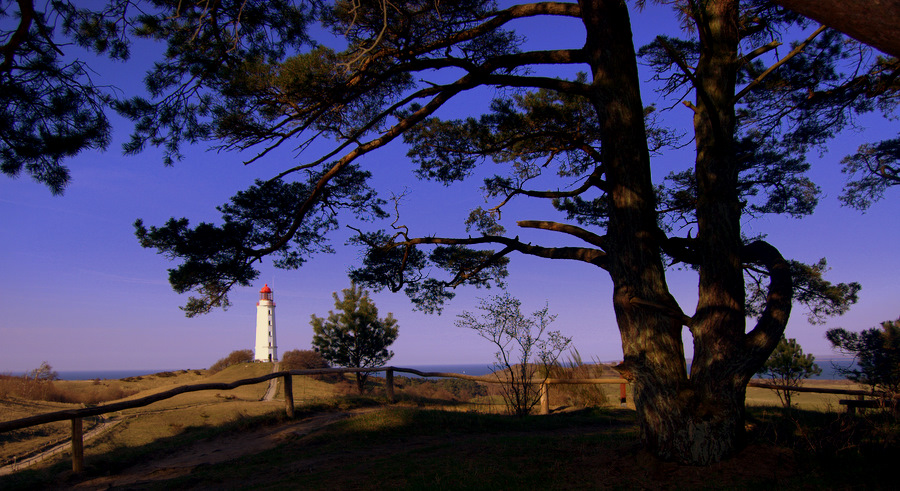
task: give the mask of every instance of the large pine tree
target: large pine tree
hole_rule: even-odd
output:
[[[873,57],[865,48],[763,0],[666,0],[685,28],[682,32],[662,32],[651,44],[636,51],[632,38],[630,5],[622,0],[532,3],[502,8],[487,0],[300,3],[233,0],[203,8],[172,1],[154,3],[163,13],[137,18],[137,34],[168,41],[167,58],[147,78],[154,98],[132,100],[117,107],[138,122],[132,151],[148,143],[165,147],[174,160],[181,143],[207,140],[220,149],[260,148],[258,159],[286,142],[304,148],[300,159],[222,205],[222,223],[193,226],[184,218],[159,227],[136,224],[140,242],[182,262],[169,274],[176,291],[198,293],[187,305],[189,315],[227,304],[228,290],[256,278],[255,262],[274,254],[278,267],[299,268],[313,253],[330,250],[325,238],[348,213],[363,219],[384,216],[383,203],[367,185],[372,172],[398,172],[403,163],[372,165],[361,157],[404,138],[419,177],[462,186],[475,169],[493,160],[503,170],[483,183],[493,208],[474,208],[469,222],[476,236],[442,236],[439,230],[414,233],[397,221],[387,232],[359,228],[357,242],[368,249],[363,265],[352,274],[359,284],[406,292],[422,310],[437,310],[457,285],[489,285],[503,275],[506,262],[516,254],[576,261],[608,273],[624,355],[623,373],[633,380],[643,441],[661,457],[694,463],[712,463],[736,451],[742,439],[745,387],[782,336],[794,301],[808,303],[814,318],[842,312],[854,301],[858,285],[832,285],[821,278],[825,264],[805,265],[785,259],[773,244],[742,234],[742,222],[768,212],[802,217],[813,212],[819,190],[807,177],[806,153],[840,131],[854,114],[895,105],[897,59]],[[524,50],[515,22],[530,17],[564,17],[583,32],[583,41],[566,49]],[[693,115],[693,126],[672,131],[652,125],[652,113],[640,91],[647,86]],[[680,131],[688,132],[697,152],[692,166],[664,177],[653,165],[652,152],[664,151]],[[444,121],[434,117],[461,94],[485,87],[502,89],[494,103],[469,119]],[[685,310],[669,291],[665,271],[676,262],[698,271],[698,304]],[[554,221],[509,216],[507,203],[521,199],[548,201],[559,213]],[[307,45],[303,27],[314,15],[339,40],[343,50]],[[542,246],[505,231],[513,217],[517,227],[551,232],[569,245]],[[693,336],[694,360],[688,374],[681,338],[684,328]],[[582,76],[544,76],[539,69],[576,66]],[[656,70],[653,85],[645,86],[637,74],[641,61]],[[314,155],[311,139],[333,142],[331,148]]]

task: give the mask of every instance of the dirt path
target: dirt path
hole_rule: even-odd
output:
[[[261,401],[273,401],[277,390],[277,386],[279,378],[274,378],[269,380],[267,390]],[[280,364],[280,362],[273,363],[273,369],[272,373],[279,371]]]
[[[113,476],[105,476],[82,482],[72,488],[77,489],[105,489],[122,486],[129,487],[147,484],[161,480],[166,480],[189,474],[194,468],[203,465],[225,462],[273,448],[286,439],[305,436],[337,421],[366,410],[361,411],[320,414],[301,420],[232,435],[226,435],[210,440],[200,441],[151,462],[136,465]]]

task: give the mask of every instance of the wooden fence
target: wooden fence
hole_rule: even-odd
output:
[[[292,380],[292,375],[318,375],[323,374],[369,372],[385,372],[385,395],[389,401],[395,402],[393,377],[395,372],[412,374],[427,378],[431,377],[452,378],[488,383],[506,383],[497,377],[481,376],[441,372],[424,372],[409,368],[387,367],[375,368],[335,368],[279,371],[253,378],[244,379],[229,383],[208,383],[183,386],[141,398],[86,408],[57,411],[9,421],[0,422],[0,433],[58,421],[70,420],[72,436],[71,444],[73,472],[83,472],[83,418],[141,407],[185,393],[208,390],[229,390],[242,386],[265,382],[278,377],[283,378],[285,411],[288,418],[294,418],[294,406]],[[540,394],[541,414],[549,414],[549,394],[551,385],[560,384],[620,384],[620,403],[625,404],[627,379],[617,378],[570,379],[548,378],[531,380],[531,384],[541,384]],[[852,395],[861,398],[872,393],[866,391],[819,388],[795,387],[791,391]],[[780,390],[781,386],[771,384],[751,382],[747,386]]]

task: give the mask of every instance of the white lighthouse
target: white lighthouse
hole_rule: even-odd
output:
[[[256,332],[255,355],[255,359],[259,361],[277,361],[277,350],[275,330],[275,317],[274,313],[275,307],[272,290],[266,284],[260,291],[260,296],[257,305]]]

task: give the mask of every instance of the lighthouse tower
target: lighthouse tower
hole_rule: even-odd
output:
[[[275,317],[274,313],[275,307],[272,290],[266,284],[260,291],[260,296],[257,305],[256,332],[255,355],[255,359],[259,361],[277,361],[277,350],[275,330]]]

